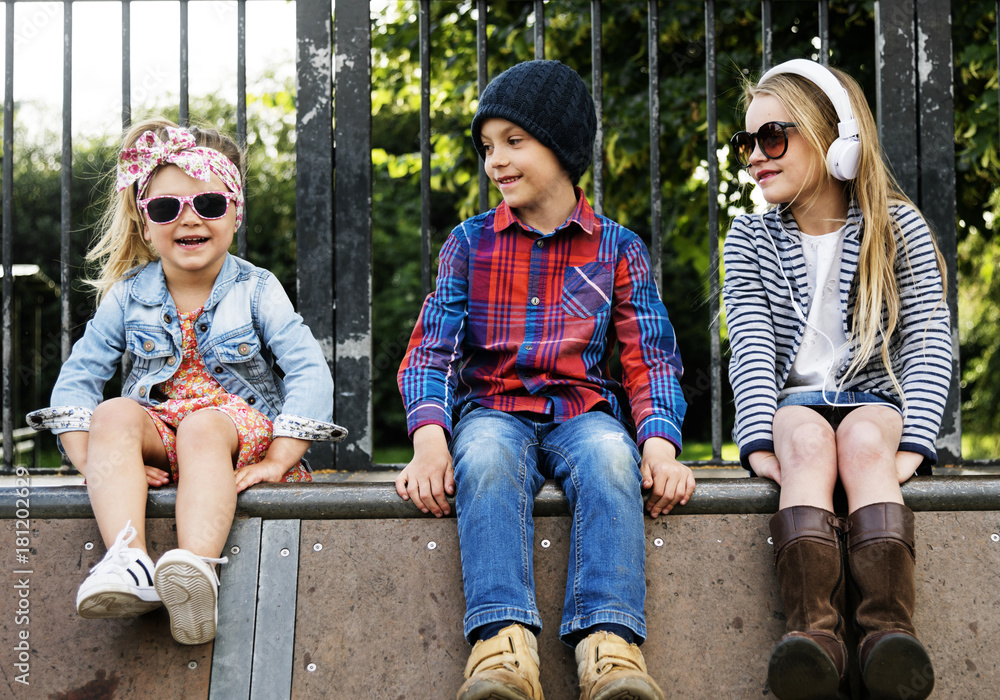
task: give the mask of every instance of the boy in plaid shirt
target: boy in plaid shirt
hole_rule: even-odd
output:
[[[644,506],[653,518],[687,502],[696,487],[691,470],[678,462],[685,403],[679,383],[682,369],[672,327],[654,283],[647,249],[637,235],[593,211],[577,182],[590,163],[596,129],[594,104],[578,74],[557,61],[529,61],[509,68],[485,88],[472,123],[472,136],[487,173],[505,200],[497,208],[468,219],[452,232],[441,251],[436,290],[425,302],[398,375],[415,455],[396,481],[398,495],[437,517],[451,513],[447,495],[455,494],[467,611],[463,631],[473,647],[458,700],[483,698],[542,699],[535,635],[542,629],[534,592],[532,557],[534,497],[546,478],[556,479],[565,492],[572,514],[570,562],[560,639],[576,649],[583,700],[626,698],[663,699],[638,649],[645,637],[645,554],[642,488],[650,490]],[[617,343],[624,372],[622,384],[610,373],[609,361]]]

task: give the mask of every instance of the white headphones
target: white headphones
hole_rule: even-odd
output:
[[[853,179],[857,175],[860,153],[859,130],[851,108],[848,92],[834,74],[821,64],[805,59],[793,59],[775,66],[767,71],[759,80],[758,85],[774,75],[784,73],[794,74],[805,78],[816,85],[827,95],[837,112],[839,137],[829,147],[826,158],[828,170],[834,178],[844,181]]]

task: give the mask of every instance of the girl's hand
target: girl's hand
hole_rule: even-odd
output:
[[[907,451],[897,451],[895,460],[897,477],[900,485],[915,475],[917,469],[922,463],[924,458],[921,454]]]
[[[89,444],[89,431],[70,431],[61,434],[59,439],[67,456],[76,469],[87,479],[87,452]],[[143,465],[148,486],[158,488],[170,483],[171,478],[169,473],[155,467]],[[100,481],[99,475],[95,480]]]
[[[428,424],[417,429],[413,434],[414,456],[394,482],[398,495],[404,500],[411,500],[424,514],[429,512],[439,518],[450,513],[451,509],[446,497],[455,493],[454,473],[452,460],[443,428],[434,424]]]
[[[289,437],[275,437],[271,442],[266,454],[260,462],[237,469],[234,473],[238,493],[255,484],[262,482],[276,483],[281,481],[285,474],[297,465],[313,442]]]
[[[235,470],[236,489],[238,493],[255,484],[262,482],[275,483],[280,482],[289,468],[281,463],[266,456],[261,462],[243,467]]]
[[[780,487],[781,483],[781,476],[780,465],[774,453],[766,451],[758,451],[752,453],[748,456],[748,460],[755,474],[760,477],[768,478],[776,482]]]
[[[664,438],[654,437],[646,440],[643,444],[640,467],[643,488],[652,489],[644,507],[654,519],[659,515],[669,513],[676,504],[685,505],[695,490],[695,481],[692,470],[676,460],[676,447]]]
[[[170,474],[158,468],[147,465],[144,466],[147,483],[150,487],[162,487],[170,482]]]

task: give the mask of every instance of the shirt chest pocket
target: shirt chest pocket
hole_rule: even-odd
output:
[[[140,328],[126,330],[126,339],[128,352],[131,357],[133,372],[140,370],[144,372],[157,369],[174,356],[174,347],[171,337],[164,332]]]
[[[568,314],[578,318],[588,318],[607,310],[610,306],[613,289],[613,272],[611,263],[603,262],[592,262],[580,267],[566,267],[562,298],[562,309]]]
[[[214,353],[218,361],[228,366],[235,371],[251,380],[256,381],[267,375],[271,371],[263,355],[261,342],[258,336],[251,330],[226,339],[215,346]]]

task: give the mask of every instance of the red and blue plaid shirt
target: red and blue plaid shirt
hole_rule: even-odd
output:
[[[658,435],[681,447],[681,427],[686,405],[679,382],[682,368],[674,333],[654,282],[647,248],[637,235],[605,217],[596,215],[578,188],[578,205],[565,223],[548,235],[522,225],[506,204],[469,219],[454,229],[441,250],[436,290],[426,298],[397,378],[405,406],[409,434],[425,424],[438,424],[451,434],[453,412],[470,402],[497,410],[543,414],[560,423],[597,407],[609,409],[624,423],[622,400],[627,399],[639,443]],[[609,365],[617,341],[619,346],[624,384],[612,376]]]

